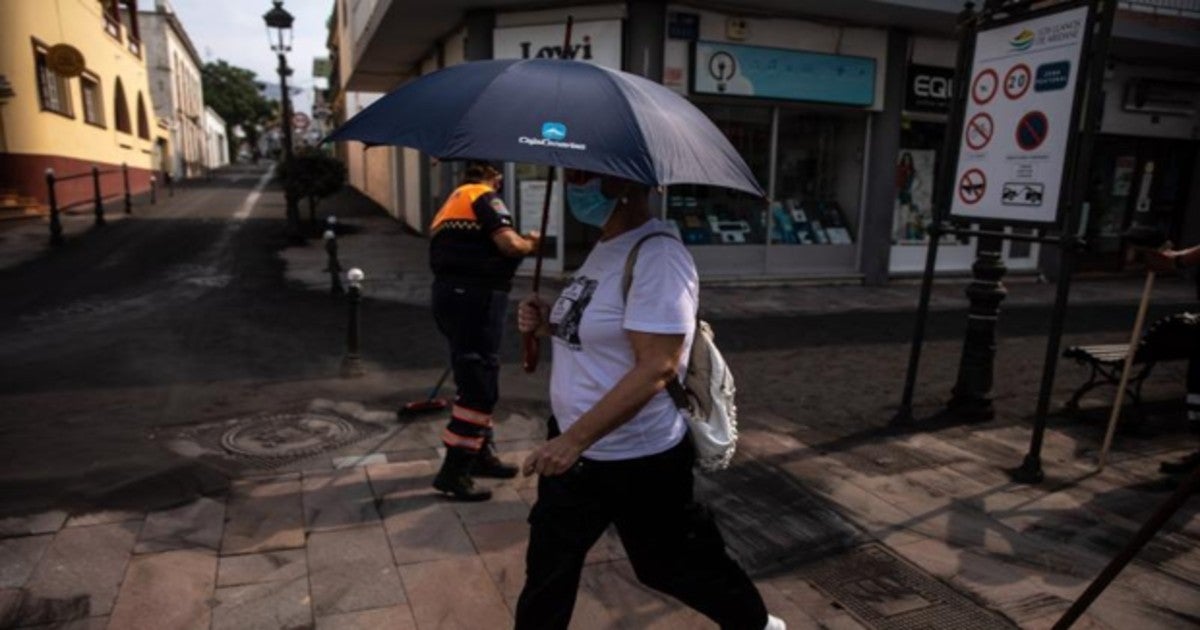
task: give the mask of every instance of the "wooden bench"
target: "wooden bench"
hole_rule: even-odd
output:
[[[1126,393],[1140,416],[1141,390],[1143,383],[1157,363],[1188,359],[1200,349],[1200,313],[1178,313],[1163,317],[1152,324],[1146,329],[1136,348],[1133,363],[1135,367],[1127,385]],[[1118,387],[1129,343],[1070,346],[1062,355],[1092,369],[1089,379],[1077,389],[1066,405],[1067,411],[1078,411],[1081,398],[1091,390],[1102,385]]]

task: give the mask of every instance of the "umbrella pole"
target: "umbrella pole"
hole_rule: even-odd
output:
[[[532,283],[533,296],[538,297],[544,254],[544,245],[548,223],[548,216],[552,191],[556,173],[555,166],[549,166],[541,215],[539,237],[535,260],[535,268]],[[527,374],[536,371],[540,354],[540,343],[535,333],[531,332],[523,334],[523,369]],[[573,22],[573,17],[568,15],[567,19],[563,46],[561,52],[560,58],[564,59],[568,58]]]

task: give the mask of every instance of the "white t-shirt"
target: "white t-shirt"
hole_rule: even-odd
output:
[[[624,269],[629,252],[643,236],[656,232],[674,233],[672,226],[654,218],[643,225],[607,241],[597,243],[550,311],[553,351],[551,382],[551,405],[559,427],[565,431],[604,396],[635,365],[635,356],[626,331],[686,335],[679,375],[685,370],[694,332],[698,301],[698,279],[693,259],[679,239],[659,236],[642,243],[632,277],[627,303],[621,293]],[[624,460],[656,454],[675,446],[686,435],[687,425],[665,389],[652,398],[633,418],[592,445],[583,456],[598,460]]]

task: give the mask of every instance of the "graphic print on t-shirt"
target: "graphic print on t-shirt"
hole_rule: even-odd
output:
[[[566,342],[571,349],[576,350],[581,349],[579,330],[581,319],[598,285],[598,281],[590,279],[584,276],[578,276],[564,289],[556,301],[550,314],[549,320],[552,335]]]

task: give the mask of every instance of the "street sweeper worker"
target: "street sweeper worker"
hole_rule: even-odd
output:
[[[1194,335],[1186,378],[1186,410],[1189,429],[1200,435],[1200,335]],[[1200,244],[1187,249],[1177,250],[1146,251],[1146,264],[1152,270],[1161,272],[1182,270],[1186,268],[1200,266]],[[1163,473],[1171,475],[1186,475],[1200,464],[1200,449],[1178,461],[1164,462],[1160,467]],[[1200,276],[1197,276],[1197,296],[1200,300]]]
[[[491,498],[491,491],[476,488],[471,477],[511,478],[517,474],[517,467],[504,464],[497,456],[493,436],[493,410],[498,398],[499,352],[512,278],[522,258],[536,251],[540,235],[535,231],[523,235],[514,230],[512,216],[497,192],[501,179],[500,171],[487,162],[468,162],[465,172],[465,182],[451,194],[434,218],[431,226],[430,263],[435,278],[432,287],[432,310],[437,327],[449,344],[451,366],[457,391],[448,423],[441,436],[447,453],[432,486],[454,500],[481,501]]]

